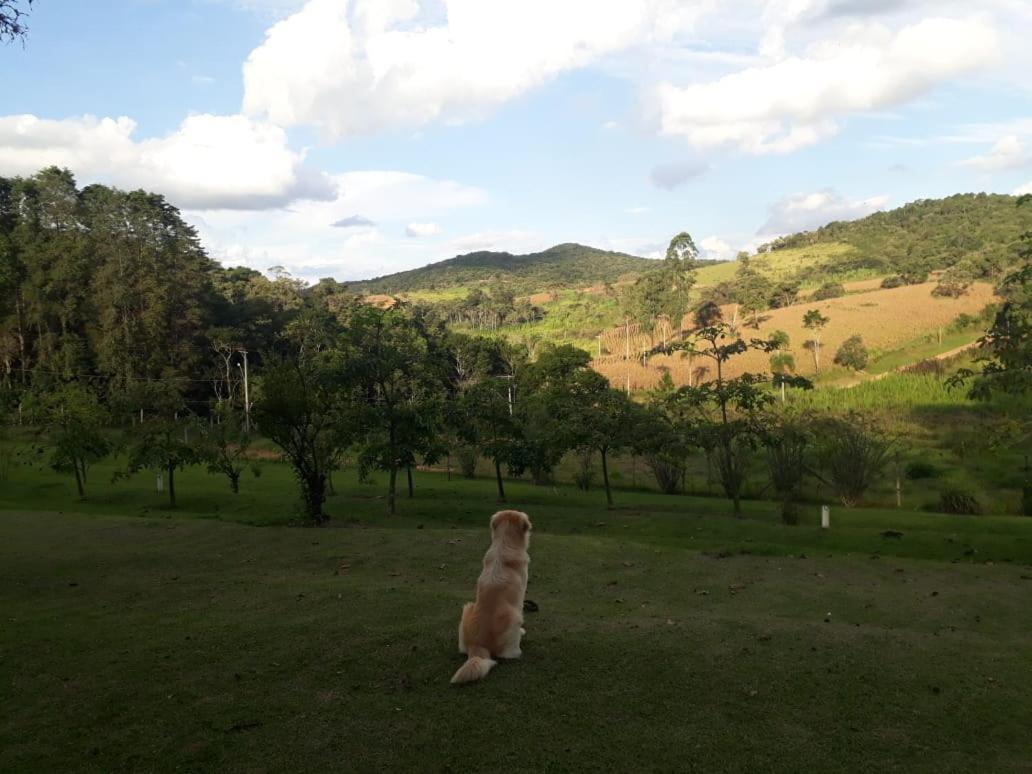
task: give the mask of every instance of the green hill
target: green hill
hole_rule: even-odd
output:
[[[572,287],[617,281],[623,277],[649,270],[655,262],[648,259],[567,242],[536,253],[516,255],[506,252],[482,251],[461,255],[416,269],[375,278],[351,284],[354,290],[365,293],[400,293],[450,288],[488,283],[504,279],[516,293],[529,293],[557,286]]]
[[[1004,267],[1016,261],[1020,234],[1032,227],[1032,208],[1018,208],[1014,196],[981,193],[977,194],[959,194],[940,199],[917,200],[894,210],[879,212],[858,220],[832,222],[816,230],[798,233],[780,238],[762,247],[761,252],[775,252],[833,243],[850,245],[855,250],[822,267],[827,273],[867,270],[877,273],[921,273],[961,264],[976,278],[994,278]]]

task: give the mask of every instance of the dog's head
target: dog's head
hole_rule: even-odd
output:
[[[532,527],[529,517],[525,513],[512,510],[505,510],[495,513],[492,517],[490,523],[493,537],[502,538],[511,543],[525,546],[529,544],[529,538]]]

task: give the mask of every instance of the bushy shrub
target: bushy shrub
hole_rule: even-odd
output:
[[[915,480],[936,478],[941,475],[941,470],[931,463],[921,460],[915,460],[908,463],[904,469],[904,475],[909,480]]]
[[[904,286],[907,284],[904,278],[899,275],[891,275],[883,279],[880,286],[883,289],[890,289]]]
[[[843,285],[838,282],[826,282],[817,289],[812,296],[812,300],[825,300],[840,297],[845,295],[846,291]]]
[[[951,487],[941,490],[938,506],[938,510],[943,513],[963,515],[976,515],[981,514],[982,508],[976,497],[972,493],[959,488]]]
[[[867,366],[869,359],[868,351],[860,335],[853,335],[844,341],[836,353],[833,360],[835,364],[858,371],[862,370]]]
[[[682,463],[662,454],[650,454],[646,459],[660,489],[665,494],[676,494],[679,488],[684,468]]]
[[[817,449],[818,477],[833,488],[846,507],[854,507],[861,504],[864,494],[881,475],[884,468],[896,446],[896,441],[887,435],[872,418],[856,412],[843,415],[826,417],[814,423],[814,430]]]

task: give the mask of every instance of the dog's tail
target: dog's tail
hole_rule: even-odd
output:
[[[451,684],[460,684],[483,679],[496,664],[496,661],[492,660],[487,650],[482,648],[470,648],[469,656],[466,662],[456,671],[451,680]]]

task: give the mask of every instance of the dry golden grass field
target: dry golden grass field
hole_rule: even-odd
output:
[[[745,338],[765,338],[778,329],[790,336],[790,351],[794,354],[798,374],[809,376],[815,371],[811,354],[802,345],[814,335],[802,325],[803,315],[810,309],[817,309],[830,320],[821,334],[821,370],[830,367],[835,352],[845,339],[859,333],[872,353],[891,351],[949,324],[963,313],[974,315],[995,300],[992,285],[977,282],[959,299],[936,298],[931,295],[935,282],[867,292],[822,301],[806,302],[760,314],[758,327],[753,328],[749,320],[738,320]],[[650,334],[640,331],[635,324],[611,329],[601,335],[602,356],[594,358],[592,366],[617,386],[624,387],[628,382],[631,390],[655,387],[666,370],[678,386],[713,378],[713,361],[703,357],[688,358],[681,353],[653,356],[642,366],[642,353],[672,336],[668,325],[662,323]],[[733,377],[744,372],[769,372],[769,356],[761,352],[751,351],[731,360],[726,366],[726,375]],[[724,319],[733,320],[735,309],[727,308]]]

